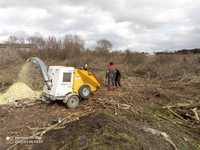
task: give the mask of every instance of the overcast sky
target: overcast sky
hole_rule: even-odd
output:
[[[200,7],[200,0],[116,0],[39,0],[0,0],[0,41],[5,41],[9,35],[32,35],[40,33],[42,36],[54,35],[58,37],[62,37],[66,34],[74,34],[79,35],[86,41],[86,45],[90,47],[94,46],[99,39],[105,38],[111,41],[115,49],[131,49],[135,51],[144,51],[149,52],[163,50],[189,48],[195,48],[200,47],[200,19],[199,15]]]

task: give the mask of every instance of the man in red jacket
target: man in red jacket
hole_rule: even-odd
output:
[[[113,62],[110,62],[107,67],[106,78],[108,82],[108,89],[109,91],[114,89],[115,85],[116,71],[116,67]]]

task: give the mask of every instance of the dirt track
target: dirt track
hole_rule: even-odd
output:
[[[52,130],[48,132],[43,136],[41,144],[19,144],[14,147],[14,149],[48,149],[52,150],[57,149],[139,149],[156,149],[169,150],[174,148],[160,136],[145,132],[140,129],[143,127],[150,127],[167,133],[172,139],[179,149],[191,149],[198,150],[200,133],[189,129],[178,127],[170,122],[157,117],[160,114],[164,115],[166,112],[160,110],[161,107],[169,104],[174,104],[178,102],[185,102],[189,100],[196,102],[199,97],[199,87],[195,84],[188,84],[165,82],[158,82],[136,78],[130,78],[123,81],[123,88],[114,92],[107,92],[105,88],[102,89],[87,101],[82,102],[79,108],[73,110],[71,109],[66,109],[62,103],[55,103],[50,105],[38,103],[32,106],[19,108],[2,106],[0,109],[0,116],[1,120],[0,129],[0,149],[4,149],[12,145],[6,139],[7,136],[12,137],[25,137],[33,135],[36,129],[50,126],[57,123],[60,119],[68,117],[69,120],[73,118],[78,118],[80,119],[67,124],[64,128],[56,130]],[[131,107],[124,107],[127,105]]]

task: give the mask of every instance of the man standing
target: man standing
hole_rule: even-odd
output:
[[[113,62],[110,62],[107,67],[106,76],[106,78],[108,82],[108,89],[109,91],[114,89],[115,85],[116,73],[116,68]]]
[[[121,74],[119,70],[120,69],[116,69],[116,73],[115,82],[115,86],[118,87],[118,86],[121,87],[121,82],[120,84],[121,78]]]

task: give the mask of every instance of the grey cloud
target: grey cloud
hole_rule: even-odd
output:
[[[116,0],[103,1],[89,0],[56,0],[52,1],[46,0],[36,0],[32,1],[28,0],[9,0],[5,1],[0,1],[0,11],[6,11],[5,15],[0,15],[1,22],[0,37],[5,37],[6,34],[14,33],[21,29],[29,34],[37,32],[41,32],[42,35],[48,36],[49,34],[61,36],[67,33],[81,34],[88,44],[90,46],[94,46],[97,39],[106,38],[112,41],[115,49],[122,49],[130,48],[128,49],[151,51],[166,49],[172,49],[200,47],[200,32],[199,28],[200,20],[198,16],[198,12],[200,8],[200,2],[187,0],[170,0],[166,1],[156,0]],[[118,25],[122,23],[126,23],[130,25]]]

